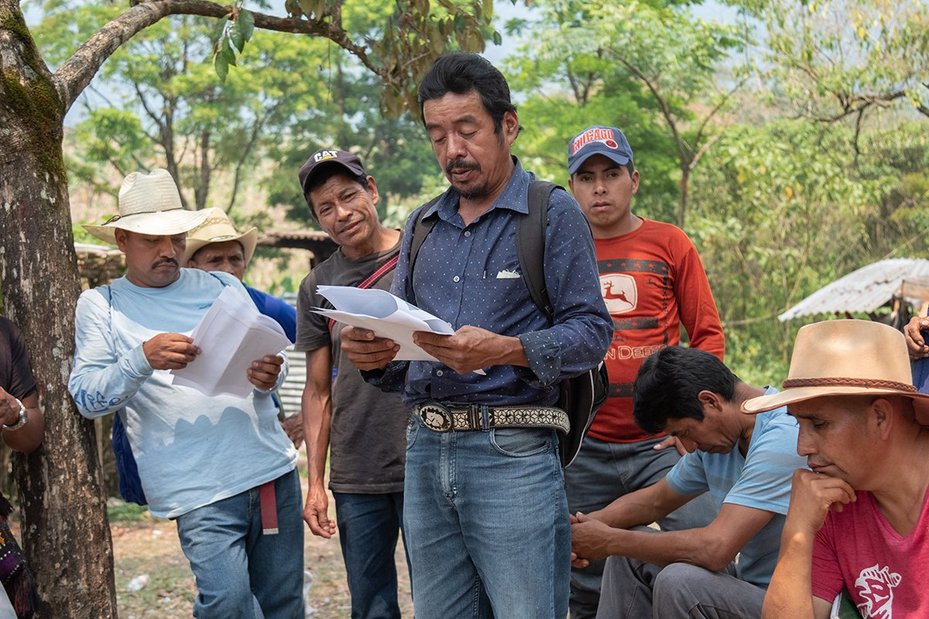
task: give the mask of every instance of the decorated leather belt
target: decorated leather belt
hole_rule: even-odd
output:
[[[435,402],[417,405],[414,411],[428,429],[438,432],[487,430],[493,428],[552,428],[564,433],[568,432],[570,424],[566,413],[558,408],[542,406],[519,406],[497,407],[475,404],[464,406],[448,406]]]

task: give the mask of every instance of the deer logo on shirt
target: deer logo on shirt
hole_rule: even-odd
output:
[[[865,601],[857,606],[862,616],[877,619],[892,619],[893,589],[899,585],[902,580],[900,574],[892,572],[888,567],[876,564],[862,570],[854,583],[858,593]]]
[[[629,275],[614,273],[600,275],[601,291],[607,309],[611,315],[616,315],[626,313],[635,309],[637,305],[637,288],[635,279]]]

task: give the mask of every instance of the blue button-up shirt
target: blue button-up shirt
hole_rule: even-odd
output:
[[[365,372],[366,378],[386,390],[403,390],[404,401],[414,404],[429,400],[457,403],[474,403],[500,406],[533,403],[551,405],[558,399],[558,382],[580,374],[601,362],[611,341],[613,326],[601,295],[593,243],[589,226],[575,199],[560,189],[551,194],[546,231],[544,272],[547,290],[554,309],[554,326],[532,300],[519,265],[516,240],[519,217],[528,214],[528,188],[533,176],[517,163],[511,179],[490,209],[466,226],[458,212],[459,193],[450,187],[428,213],[437,213],[438,219],[418,252],[412,275],[413,299],[406,298],[412,230],[418,210],[406,223],[400,256],[391,292],[452,324],[455,329],[469,324],[503,335],[520,337],[529,362],[529,368],[501,365],[485,368],[486,377],[473,372],[460,374],[437,362],[393,362],[382,372]]]

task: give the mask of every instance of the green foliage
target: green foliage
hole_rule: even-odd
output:
[[[929,4],[921,0],[902,2],[887,0],[770,0],[765,2],[749,3],[748,7],[763,23],[768,32],[767,71],[775,98],[784,101],[805,116],[822,119],[856,118],[859,113],[869,113],[882,106],[893,105],[929,116],[929,84],[926,79],[926,68],[929,64]]]
[[[513,88],[526,95],[523,119],[542,117],[544,130],[527,136],[521,147],[533,164],[555,178],[564,178],[565,146],[570,137],[589,124],[618,125],[628,135],[644,178],[636,208],[655,218],[683,221],[686,208],[682,191],[675,196],[677,185],[686,185],[685,172],[688,176],[720,129],[708,123],[722,110],[744,71],[728,69],[728,77],[720,80],[720,71],[747,42],[742,29],[696,18],[687,7],[644,2],[620,3],[605,1],[549,0],[541,4],[539,21],[516,20],[507,24],[510,31],[531,35],[505,63]]]
[[[926,184],[914,183],[906,168],[920,167],[924,179],[929,168],[929,146],[915,131],[921,124],[905,123],[890,130],[869,132],[857,161],[851,145],[851,129],[840,125],[815,125],[801,120],[781,120],[760,127],[742,126],[731,128],[712,151],[694,185],[691,235],[699,247],[726,327],[728,360],[742,377],[758,384],[779,383],[786,373],[788,356],[797,324],[780,324],[776,316],[820,287],[857,268],[886,257],[917,257],[926,255],[929,245],[923,232],[907,217],[916,205],[926,205]],[[912,158],[892,158],[887,153],[901,149],[910,151]]]
[[[225,82],[230,65],[237,66],[236,56],[244,52],[245,45],[254,32],[254,18],[251,12],[242,8],[241,0],[234,5],[232,16],[225,24],[221,35],[214,44],[212,59],[214,69],[221,82]]]
[[[109,522],[114,523],[130,523],[141,522],[152,518],[146,506],[138,505],[134,503],[128,503],[118,499],[110,498],[107,504],[107,514]]]
[[[347,3],[322,0],[287,4],[292,18],[327,22],[333,39],[255,30],[254,13],[238,0],[225,20],[178,16],[160,21],[134,37],[109,59],[92,87],[94,94],[83,99],[86,116],[68,136],[71,178],[113,194],[113,172],[123,175],[135,169],[164,165],[177,177],[185,204],[196,209],[216,205],[230,211],[242,203],[243,190],[267,189],[273,204],[284,204],[292,217],[313,226],[295,179],[300,164],[317,147],[334,145],[359,152],[380,184],[384,214],[390,201],[419,193],[423,177],[435,173],[434,159],[419,122],[409,114],[401,114],[403,104],[412,105],[412,85],[436,55],[448,49],[482,49],[484,37],[493,37],[491,2],[376,1]],[[74,0],[47,0],[36,40],[56,63],[65,60],[82,42],[125,7]],[[341,46],[363,40],[367,57],[358,57]],[[440,40],[432,36],[436,31],[445,33]]]

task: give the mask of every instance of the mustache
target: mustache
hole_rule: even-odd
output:
[[[153,263],[153,268],[161,266],[165,264],[170,264],[176,266],[180,266],[177,260],[173,258],[162,258]]]
[[[469,162],[462,158],[456,158],[448,163],[445,168],[446,173],[451,175],[454,171],[465,170],[480,170],[480,165],[475,162]]]

